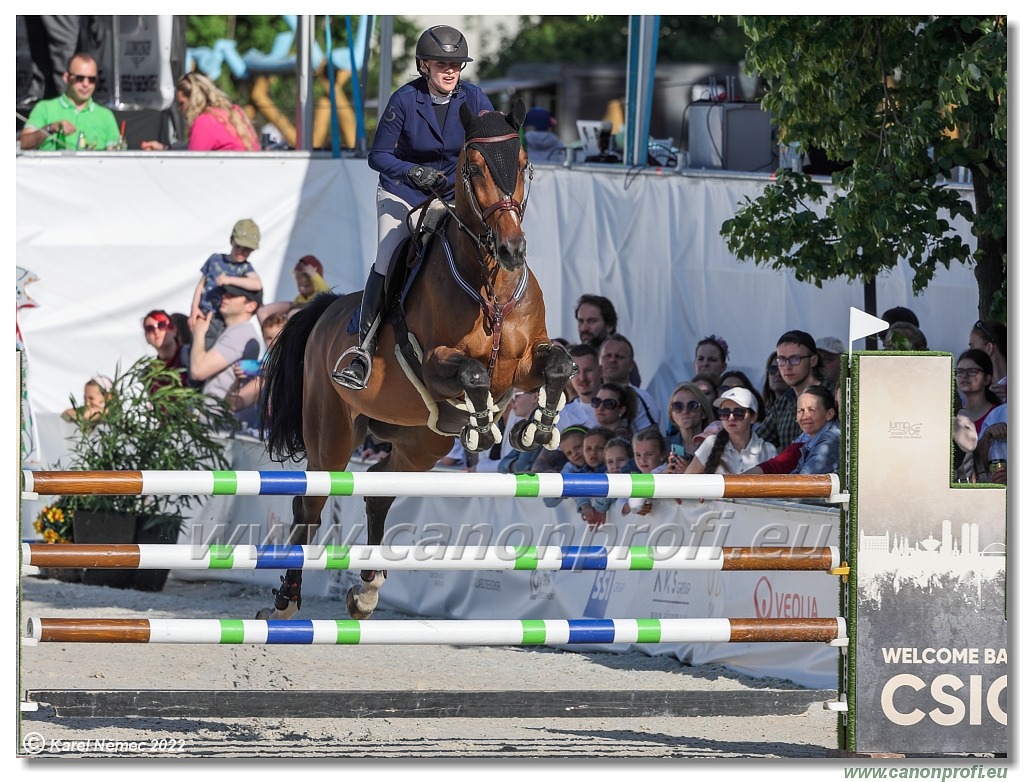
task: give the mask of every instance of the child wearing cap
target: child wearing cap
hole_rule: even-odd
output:
[[[759,405],[753,392],[741,386],[726,390],[713,404],[722,423],[722,429],[713,436],[707,436],[699,446],[686,470],[686,474],[739,474],[777,455],[777,449],[774,444],[762,439],[754,429],[759,413]]]
[[[229,253],[213,253],[201,267],[201,275],[194,293],[188,324],[193,330],[199,316],[213,313],[206,336],[206,349],[210,349],[226,327],[218,310],[224,286],[230,285],[251,293],[260,292],[263,286],[261,279],[248,259],[253,250],[259,249],[260,233],[259,228],[253,220],[247,218],[235,222],[230,238],[231,248]]]

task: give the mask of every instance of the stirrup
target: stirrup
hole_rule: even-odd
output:
[[[333,381],[342,387],[358,391],[364,390],[367,386],[372,370],[372,359],[370,353],[360,346],[356,345],[344,351],[336,362],[331,376]],[[361,362],[365,367],[365,373],[361,377],[356,375],[355,362]],[[344,369],[340,370],[338,368],[349,354],[353,356],[352,361]]]

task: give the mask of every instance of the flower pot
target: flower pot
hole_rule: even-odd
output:
[[[151,517],[140,514],[137,519],[134,543],[140,544],[163,543],[177,543],[178,531],[170,532],[166,525],[160,526],[154,526],[149,524]],[[169,573],[168,569],[133,570],[132,588],[141,591],[149,591],[153,592],[162,591],[166,583]]]
[[[134,542],[136,533],[136,516],[112,512],[96,512],[77,510],[73,518],[73,539],[76,544],[122,544]],[[97,585],[123,589],[131,588],[135,571],[120,569],[85,569],[82,574],[82,584]]]

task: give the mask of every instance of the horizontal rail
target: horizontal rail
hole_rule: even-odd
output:
[[[666,570],[829,571],[841,565],[838,548],[748,547],[693,546],[663,550],[649,546],[558,546],[536,547],[446,546],[291,545],[81,544],[22,543],[22,563],[23,567],[213,570],[301,569],[306,570],[539,570],[584,571],[611,570],[635,571]]]
[[[449,497],[567,497],[650,498],[686,499],[745,498],[776,499],[813,498],[842,502],[838,475],[716,475],[638,474],[576,474],[546,473],[519,475],[492,473],[468,474],[439,472],[412,473],[296,471],[23,471],[23,492],[32,495],[230,495]]]
[[[762,689],[707,692],[680,690],[469,690],[447,691],[425,690],[58,690],[26,690],[24,702],[52,708],[57,718],[97,718],[126,717],[210,719],[243,718],[320,718],[343,719],[380,718],[539,718],[694,717],[804,714],[813,703],[823,703],[835,698],[835,690]]]
[[[255,644],[404,645],[498,645],[521,646],[545,645],[756,642],[823,642],[844,645],[847,636],[845,619],[838,617],[801,619],[711,618],[666,619],[482,620],[315,620],[181,619],[109,619],[29,618],[27,624],[28,642],[96,643]]]

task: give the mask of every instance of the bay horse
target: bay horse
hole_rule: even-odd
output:
[[[363,391],[349,390],[331,381],[342,355],[357,342],[361,293],[322,294],[289,319],[268,355],[261,408],[262,431],[271,459],[306,459],[309,471],[343,471],[368,432],[393,447],[370,471],[426,472],[450,451],[457,434],[468,452],[484,452],[503,437],[496,424],[515,390],[540,391],[536,411],[505,434],[518,451],[558,447],[557,415],[565,401],[562,390],[577,368],[565,349],[548,339],[542,290],[527,263],[523,218],[532,170],[518,133],[526,112],[520,100],[509,115],[495,111],[474,115],[464,106],[459,116],[467,134],[458,161],[453,208],[440,198],[430,204],[444,215],[422,245],[416,274],[406,287],[404,278],[388,284],[385,310],[368,385]],[[294,497],[289,545],[313,543],[326,497]],[[364,570],[346,598],[347,612],[355,619],[367,619],[375,608],[387,571]],[[289,619],[301,606],[301,570],[287,570],[274,594],[274,609],[260,609],[256,618]],[[382,543],[386,517],[395,497],[365,497],[368,545]]]

